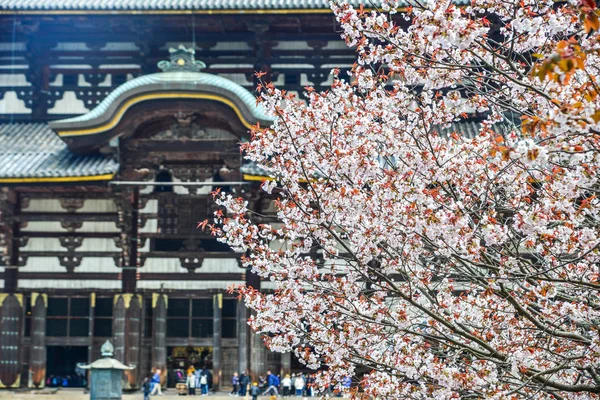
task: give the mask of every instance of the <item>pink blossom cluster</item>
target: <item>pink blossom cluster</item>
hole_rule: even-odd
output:
[[[384,1],[378,11],[331,3],[347,44],[357,50],[357,63],[347,76],[335,69],[333,86],[323,93],[307,88],[305,103],[267,83],[261,86],[259,101],[276,119],[271,127],[256,127],[244,148],[247,158],[261,165],[273,178],[262,185],[276,204],[278,223],[261,224],[245,200],[226,194],[215,196],[227,212],[215,216],[215,235],[236,250],[245,252],[244,265],[276,286],[274,292],[262,293],[250,287],[236,287],[255,314],[249,323],[273,351],[292,351],[308,367],[323,370],[317,383],[339,385],[344,376],[356,377],[352,395],[394,399],[443,399],[466,398],[509,399],[587,399],[600,397],[600,240],[598,186],[600,150],[599,36],[595,28],[597,11],[595,1],[513,0],[473,0],[470,6],[460,7],[447,0],[415,0],[402,9],[397,1]],[[476,119],[477,133],[470,137],[454,127]]]

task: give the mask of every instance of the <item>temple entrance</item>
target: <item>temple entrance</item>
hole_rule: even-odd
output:
[[[48,387],[85,387],[87,383],[85,371],[77,366],[79,364],[87,364],[88,358],[88,348],[85,346],[47,346],[46,384]]]
[[[212,370],[213,366],[212,357],[213,350],[212,347],[188,346],[167,347],[168,387],[175,387],[176,383],[185,381],[189,370],[195,371],[206,368],[209,372],[209,376],[212,376]],[[210,378],[209,385],[210,387]]]

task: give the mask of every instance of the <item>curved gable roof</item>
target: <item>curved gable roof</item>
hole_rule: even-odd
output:
[[[258,123],[262,125],[270,125],[273,119],[266,114],[261,106],[256,104],[256,99],[250,92],[241,86],[225,78],[210,74],[198,72],[178,71],[151,74],[136,78],[121,85],[110,94],[96,107],[92,111],[77,117],[52,122],[48,125],[62,137],[69,137],[94,134],[107,132],[119,123],[130,107],[145,101],[163,99],[200,99],[216,101],[225,104],[233,110],[241,121],[247,128]]]

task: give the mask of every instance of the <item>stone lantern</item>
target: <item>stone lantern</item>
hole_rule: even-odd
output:
[[[123,370],[131,370],[136,367],[127,366],[112,357],[114,354],[114,347],[108,340],[101,346],[101,354],[103,358],[99,359],[88,365],[81,368],[91,370],[90,385],[90,400],[121,400],[122,396],[122,392]]]

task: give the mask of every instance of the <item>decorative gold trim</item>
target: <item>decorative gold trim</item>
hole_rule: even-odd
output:
[[[75,182],[92,181],[96,181],[111,180],[115,174],[106,174],[102,175],[90,176],[68,177],[54,177],[32,178],[0,178],[0,183],[39,183],[62,182]]]
[[[121,293],[115,295],[113,305],[116,305],[119,299],[119,297],[123,297],[124,305],[125,309],[129,309],[131,304],[131,301],[134,296],[138,298],[138,300],[141,296],[140,295],[136,295],[129,293]]]
[[[215,302],[217,303],[219,309],[222,309],[223,307],[223,296],[220,292],[219,294],[214,295]]]
[[[92,308],[95,308],[96,304],[96,294],[97,293],[94,292],[90,293],[90,303]]]
[[[252,125],[245,120],[241,112],[233,102],[221,96],[208,94],[192,93],[154,93],[133,97],[119,107],[115,114],[108,123],[94,128],[80,130],[66,131],[61,131],[57,132],[59,136],[66,137],[95,134],[105,132],[115,127],[120,121],[127,110],[134,105],[149,100],[180,98],[187,99],[202,99],[218,101],[227,105],[233,110],[246,128],[251,129]]]
[[[35,292],[32,292],[31,295],[31,300],[30,304],[32,308],[35,306],[38,296],[42,296],[40,297],[42,298],[44,303],[44,307],[47,308],[47,294],[43,294]]]
[[[156,308],[158,300],[161,296],[163,296],[165,303],[165,307],[168,308],[168,297],[166,294],[156,293],[152,293],[152,308]]]
[[[124,302],[125,309],[129,309],[131,304],[131,301],[134,295],[132,294],[126,293],[122,294],[122,295]]]
[[[4,302],[7,298],[12,295],[8,293],[0,293],[0,307],[3,306]],[[14,296],[17,300],[22,308],[23,306],[23,295],[19,293],[14,293],[12,296]]]
[[[276,179],[272,177],[266,176],[257,175],[243,174],[243,179],[247,181],[261,181],[259,182],[266,181],[275,181]],[[308,181],[304,179],[300,179],[299,182],[304,183]]]
[[[44,374],[44,378],[42,380],[41,378],[40,384],[36,386],[33,381],[32,376],[32,371],[30,368],[29,371],[28,382],[27,387],[31,389],[41,389],[45,388],[45,384],[46,374]]]
[[[266,181],[264,180],[270,181],[274,181],[275,179],[271,177],[265,176],[256,175],[244,174],[243,177],[244,180],[249,181]]]
[[[0,388],[19,388],[20,386],[21,378],[21,374],[19,373],[18,372],[16,381],[11,385],[7,386],[0,380]]]
[[[36,303],[37,298],[39,295],[40,294],[36,292],[32,292],[31,295],[31,299],[30,304],[32,308],[35,306],[35,301]]]
[[[193,10],[189,9],[181,10],[1,10],[0,15],[190,15],[194,14],[199,15],[214,15],[247,14],[251,15],[258,14],[276,14],[280,15],[291,14],[333,14],[331,9],[327,8],[321,9],[248,9],[244,10],[236,9],[208,10]],[[372,9],[364,9],[368,11]]]

